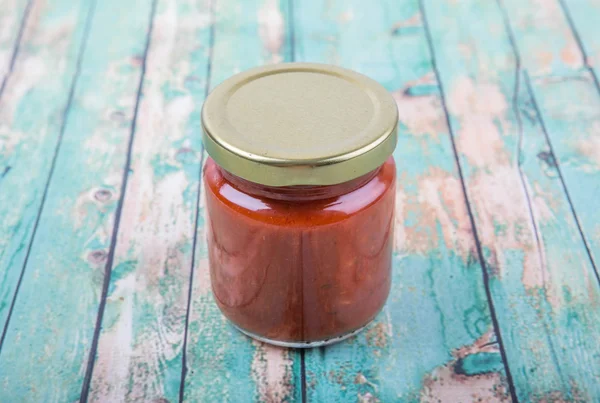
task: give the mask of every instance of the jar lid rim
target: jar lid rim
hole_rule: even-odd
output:
[[[361,176],[377,168],[392,154],[397,142],[398,109],[392,97],[378,82],[354,71],[331,65],[312,63],[285,63],[255,68],[233,76],[216,87],[208,96],[202,109],[203,142],[207,153],[222,167],[233,174],[250,181],[272,186],[313,185],[326,185],[345,182]]]

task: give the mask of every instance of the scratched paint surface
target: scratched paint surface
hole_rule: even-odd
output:
[[[554,156],[559,167],[581,227],[583,236],[589,248],[597,269],[600,262],[600,213],[588,201],[600,198],[600,85],[599,81],[600,39],[592,30],[589,21],[600,21],[600,1],[547,2],[546,11],[545,25],[551,28],[546,36],[549,40],[539,46],[540,51],[550,53],[555,47],[552,43],[563,41],[565,45],[560,51],[561,56],[554,65],[552,77],[533,77],[532,85],[548,135],[553,145]],[[522,53],[531,52],[525,40],[539,34],[535,29],[522,29],[516,22],[515,29],[518,45]],[[568,70],[561,78],[556,70]],[[518,7],[511,7],[511,12]]]
[[[564,75],[577,58],[565,26],[553,26],[552,4],[545,4],[542,12],[534,12],[540,5],[527,2],[502,2],[483,5],[479,2],[464,1],[459,4],[426,2],[436,57],[450,115],[460,161],[466,173],[465,181],[485,257],[485,265],[490,277],[492,300],[497,308],[500,330],[517,394],[523,401],[553,399],[592,401],[600,395],[598,377],[600,298],[599,284],[559,177],[526,76],[521,69],[530,69],[542,82],[548,74]],[[469,21],[469,27],[454,35],[440,22],[453,17],[461,27]],[[552,44],[559,46],[561,50],[543,50],[547,46],[526,32],[534,27]],[[483,152],[476,142],[486,141],[489,152]],[[513,24],[517,47],[510,44]],[[565,98],[554,93],[553,102],[564,102]],[[555,40],[548,38],[550,34],[560,37]],[[542,21],[531,24],[536,17]],[[518,15],[530,10],[527,16]],[[534,49],[525,48],[533,43]]]
[[[209,2],[159,0],[157,4],[151,32],[144,79],[132,150],[132,158],[108,291],[91,384],[90,401],[107,402],[121,399],[151,401],[161,400],[176,401],[179,395],[188,293],[192,256],[196,207],[202,151],[197,125],[205,87],[209,46],[210,9]]]
[[[0,93],[5,83],[6,77],[11,69],[13,56],[16,54],[15,49],[19,43],[19,36],[22,31],[21,27],[26,15],[28,0],[2,0],[0,3]]]
[[[95,324],[105,263],[119,194],[131,118],[135,102],[135,95],[141,69],[134,56],[143,52],[150,12],[150,2],[145,0],[136,1],[134,10],[117,0],[99,2],[95,8],[88,6],[95,19],[76,18],[68,13],[74,6],[68,2],[47,2],[48,7],[55,7],[50,16],[70,16],[66,21],[48,21],[57,32],[46,33],[30,46],[44,46],[68,27],[80,27],[88,33],[83,39],[94,52],[82,52],[76,75],[68,79],[73,82],[73,94],[68,113],[50,118],[58,129],[64,125],[54,168],[21,283],[0,355],[0,382],[3,386],[2,401],[74,401],[79,398]],[[28,127],[39,103],[53,104],[51,97],[63,96],[57,89],[52,93],[33,93],[19,94],[15,123],[33,131],[36,127]],[[116,11],[129,23],[118,25],[118,29],[106,30]],[[53,81],[44,74],[57,74],[44,68],[43,60],[37,59],[40,79]],[[16,146],[26,148],[37,142],[26,137]],[[2,100],[7,101],[18,95],[6,92]],[[38,132],[24,131],[23,136],[39,136]],[[42,171],[29,174],[46,177],[47,173]],[[16,70],[24,75],[28,68]],[[42,193],[43,185],[35,191]],[[43,10],[32,10],[33,15]],[[10,267],[18,271],[22,267]]]
[[[90,7],[83,5],[72,6],[69,2],[56,1],[34,5],[26,22],[21,45],[22,52],[17,57],[13,74],[8,76],[0,100],[0,166],[1,172],[0,187],[0,326],[4,327],[15,291],[41,201],[44,188],[60,132],[62,112],[66,105],[84,29],[86,17]]]
[[[0,0],[0,327],[0,401],[137,401],[244,402],[319,401],[335,402],[442,401],[600,401],[600,215],[594,201],[600,197],[600,0],[404,0],[350,1],[330,0],[148,0],[122,1]],[[234,73],[259,65],[296,60],[333,63],[358,70],[383,83],[398,103],[401,136],[395,153],[399,176],[392,293],[386,307],[365,332],[337,345],[301,353],[252,341],[228,325],[212,299],[205,242],[206,216],[199,171],[206,158],[200,142],[199,112],[206,92]]]
[[[572,25],[571,30],[577,33],[581,42],[579,50],[586,56],[584,62],[593,69],[596,77],[600,77],[600,35],[598,35],[598,22],[600,19],[600,0],[562,0],[560,3],[567,18],[570,17]]]

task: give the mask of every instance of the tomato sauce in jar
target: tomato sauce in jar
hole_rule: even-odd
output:
[[[251,70],[227,80],[210,94],[203,109],[204,142],[210,156],[203,170],[208,216],[208,247],[212,287],[216,302],[225,316],[243,332],[257,339],[283,346],[308,347],[332,343],[356,333],[372,320],[384,305],[390,290],[396,171],[392,153],[396,143],[397,110],[391,96],[375,82],[355,72],[331,66],[300,63],[290,63]]]

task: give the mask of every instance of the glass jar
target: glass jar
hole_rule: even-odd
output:
[[[204,144],[210,157],[203,170],[208,216],[208,245],[212,290],[220,310],[241,331],[259,340],[282,346],[309,347],[332,343],[356,333],[369,323],[383,307],[390,291],[396,169],[391,155],[396,143],[397,109],[391,96],[377,83],[358,73],[332,66],[302,63],[290,63],[254,69],[232,77],[216,88],[206,100],[202,114]]]

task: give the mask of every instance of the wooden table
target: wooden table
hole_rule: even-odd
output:
[[[600,401],[600,84],[600,0],[282,0],[0,0],[0,330],[0,402],[148,401],[153,402],[206,402],[289,401],[334,402]],[[200,108],[208,90],[232,74],[260,64],[295,60],[341,64],[375,78],[392,92],[399,106],[401,132],[396,154],[399,178],[392,294],[385,309],[368,329],[357,337],[331,347],[302,351],[273,348],[250,340],[235,331],[220,314],[210,293],[200,170],[205,157],[200,139]]]

